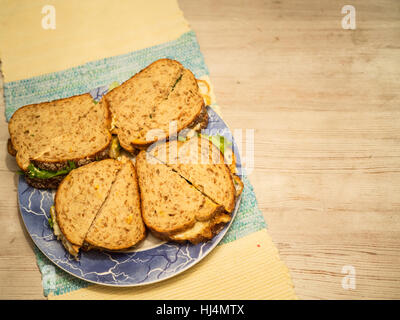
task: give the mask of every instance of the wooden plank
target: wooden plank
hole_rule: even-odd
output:
[[[342,30],[341,25],[343,1],[298,1],[254,1],[246,3],[236,1],[200,2],[180,1],[181,6],[196,33],[210,71],[216,95],[225,119],[232,129],[254,129],[255,140],[254,169],[250,176],[271,234],[291,272],[298,297],[309,299],[400,298],[399,240],[400,232],[400,129],[399,96],[400,82],[399,40],[400,36],[400,3],[395,1],[354,1],[350,3],[356,8],[357,30]],[[341,284],[343,277],[342,268],[347,265],[354,266],[356,273],[356,290],[344,290]]]

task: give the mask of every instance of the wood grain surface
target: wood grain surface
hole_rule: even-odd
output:
[[[197,36],[214,84],[216,97],[225,119],[231,128],[255,129],[254,169],[250,176],[270,233],[291,273],[297,294],[301,299],[371,299],[400,298],[400,35],[400,1],[334,1],[330,0],[296,1],[210,1],[180,1],[180,5]],[[356,8],[356,30],[343,30],[341,24],[343,16],[341,10],[346,3]],[[355,289],[343,289],[342,280],[348,274],[342,274],[343,266],[353,266],[355,271]]]
[[[254,167],[249,176],[268,225],[268,229],[291,273],[298,297],[302,299],[400,299],[400,4],[397,0],[371,1],[304,0],[242,1],[201,1],[179,0],[180,6],[197,35],[224,118],[232,129],[254,129]],[[6,152],[7,127],[3,124],[0,128],[0,231],[0,299],[43,299],[41,280],[32,248],[32,243],[24,228],[17,206],[16,163]],[[346,3],[356,7],[356,30],[343,30],[341,9]],[[350,265],[355,272],[355,288],[344,289],[341,282],[346,275],[341,270]],[[4,104],[1,104],[1,118],[4,122]]]

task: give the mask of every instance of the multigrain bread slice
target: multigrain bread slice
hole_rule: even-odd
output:
[[[108,158],[108,150],[111,140],[110,126],[111,120],[107,106],[103,100],[96,104],[90,94],[83,94],[68,98],[21,107],[13,114],[8,125],[10,137],[8,148],[10,154],[15,155],[18,166],[27,174],[32,165],[37,169],[54,172],[65,169],[72,161],[75,168],[93,161]],[[47,187],[47,179],[28,175],[28,183],[40,187]]]
[[[102,205],[93,222],[85,238],[85,242],[93,247],[110,250],[119,250],[129,248],[136,244],[144,238],[146,234],[145,227],[141,215],[140,198],[135,169],[129,158],[118,173],[114,182],[111,187],[108,197]]]
[[[141,211],[139,191],[135,169],[131,161],[125,158],[120,161],[111,159],[96,162],[86,165],[74,170],[63,180],[58,189],[55,198],[55,206],[51,211],[54,233],[62,242],[64,246],[75,257],[81,247],[87,250],[94,248],[104,250],[119,250],[131,247],[144,239],[146,232],[141,215]]]
[[[116,178],[118,172],[122,166],[120,162],[112,159],[108,159],[91,163],[71,171],[58,187],[55,197],[56,222],[66,240],[72,244],[80,247],[84,244],[85,238],[96,216],[109,194],[112,185]]]
[[[225,161],[224,155],[221,152],[209,139],[199,136],[195,136],[186,141],[173,140],[165,143],[159,143],[155,144],[148,149],[149,153],[167,165],[191,183],[200,191],[210,198],[216,203],[223,206],[229,214],[234,210],[236,199],[241,192],[242,187],[237,194],[235,185],[240,185],[240,179],[232,173]]]
[[[177,61],[168,59],[159,59],[105,95],[105,99],[112,115],[112,132],[118,135],[121,146],[128,151],[132,152],[136,149],[143,149],[159,139],[166,138],[179,132],[185,128],[193,126],[198,123],[207,123],[208,117],[204,107],[204,101],[201,95],[194,75]]]
[[[211,227],[214,217],[224,212],[223,207],[215,203],[200,192],[179,175],[164,164],[144,151],[141,151],[136,158],[136,166],[141,197],[142,209],[142,217],[147,227],[158,237],[165,240],[188,241],[195,243],[199,241],[204,241],[212,238],[213,234],[208,232],[201,233],[200,230],[209,230],[206,228],[198,228],[196,223],[201,222]],[[177,239],[174,239],[174,235],[180,234]],[[188,231],[192,229],[193,232]]]

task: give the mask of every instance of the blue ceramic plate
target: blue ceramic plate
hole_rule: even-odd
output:
[[[56,238],[48,223],[49,210],[53,203],[55,190],[41,190],[30,187],[22,176],[19,180],[18,191],[20,211],[27,230],[35,244],[49,260],[65,271],[81,279],[94,283],[113,286],[135,286],[148,284],[167,279],[180,273],[196,264],[210,252],[221,240],[230,226],[239,206],[240,198],[238,201],[230,223],[216,236],[210,241],[194,245],[189,243],[185,244],[179,244],[161,241],[149,235],[137,248],[120,252],[95,251],[80,251],[77,261],[70,255]],[[208,135],[219,134],[224,136],[228,141],[233,141],[232,136],[224,122],[211,108],[207,108],[209,118]],[[234,145],[237,162],[237,167],[240,173],[240,160]],[[96,97],[93,91],[92,96]]]

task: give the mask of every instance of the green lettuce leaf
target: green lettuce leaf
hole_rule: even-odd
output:
[[[47,179],[62,175],[66,175],[67,174],[72,170],[76,168],[76,164],[72,161],[68,161],[68,166],[65,168],[61,170],[57,171],[51,171],[40,169],[36,167],[31,163],[29,165],[26,174],[28,177],[33,178]]]
[[[211,136],[206,134],[198,134],[202,137],[208,139],[220,150],[222,154],[224,154],[225,148],[225,146],[230,147],[232,146],[232,142],[226,139],[224,136],[218,135]]]

